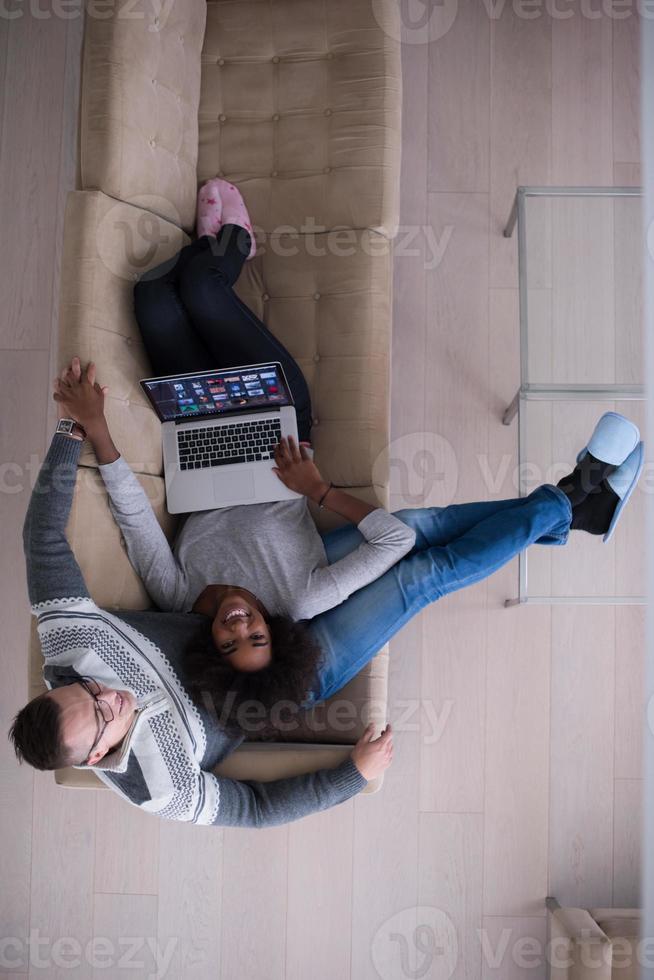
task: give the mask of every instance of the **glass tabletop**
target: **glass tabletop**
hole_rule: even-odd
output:
[[[522,214],[518,221],[520,264],[521,335],[521,386],[573,386],[578,388],[609,385],[628,386],[643,384],[642,298],[642,202],[639,188],[520,188],[518,196]]]

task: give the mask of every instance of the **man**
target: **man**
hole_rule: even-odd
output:
[[[61,419],[33,491],[23,530],[29,598],[35,616],[45,662],[44,677],[49,691],[32,700],[16,715],[10,733],[18,758],[38,768],[91,767],[105,784],[132,803],[159,817],[195,823],[260,827],[288,822],[337,804],[353,796],[389,765],[393,754],[390,726],[375,740],[370,725],[349,756],[339,767],[266,783],[236,781],[215,776],[211,770],[244,739],[221,730],[214,713],[193,701],[183,669],[183,652],[195,643],[208,642],[210,621],[202,615],[148,611],[112,613],[99,608],[90,597],[80,569],[65,536],[82,442],[103,437],[91,420],[85,431],[71,419]],[[96,393],[105,391],[97,384],[94,364],[81,372],[78,359],[65,374],[69,381]],[[95,399],[101,410],[103,399]]]

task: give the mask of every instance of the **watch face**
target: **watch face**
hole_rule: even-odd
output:
[[[57,428],[58,432],[70,433],[73,431],[74,421],[69,419],[64,419],[59,421]]]

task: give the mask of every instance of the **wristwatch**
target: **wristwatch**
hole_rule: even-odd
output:
[[[84,429],[75,419],[65,418],[59,420],[56,430],[56,434],[63,434],[69,436],[85,438],[87,433]]]

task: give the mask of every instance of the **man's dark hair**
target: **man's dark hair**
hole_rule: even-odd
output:
[[[206,708],[208,700],[217,714],[221,727],[232,735],[249,734],[243,723],[248,703],[261,706],[264,717],[255,727],[256,739],[274,738],[280,732],[270,720],[270,710],[283,702],[286,709],[296,713],[315,682],[322,651],[306,625],[283,616],[275,616],[267,619],[271,637],[271,659],[266,666],[257,671],[238,671],[229,662],[228,658],[222,657],[211,640],[205,645],[190,644],[185,654],[184,670],[191,695],[197,704]]]
[[[56,770],[76,763],[71,751],[63,743],[61,728],[61,710],[59,704],[52,698],[48,696],[49,692],[45,692],[29,702],[18,712],[8,733],[19,762],[25,761],[36,769],[43,770]]]

